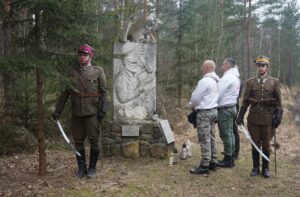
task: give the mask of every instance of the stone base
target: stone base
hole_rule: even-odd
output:
[[[165,145],[166,149],[161,149],[167,152],[160,155],[168,155],[168,149],[166,144],[165,139],[161,131],[157,122],[149,120],[143,120],[141,121],[120,122],[114,121],[110,122],[110,131],[104,134],[102,141],[102,145],[103,155],[117,155],[132,158],[146,157],[154,154],[150,154],[150,151],[159,145],[160,147]],[[130,136],[130,128],[134,128],[133,136]],[[126,132],[124,135],[124,128],[126,128]],[[121,134],[123,129],[123,135]],[[136,134],[138,129],[138,135]]]

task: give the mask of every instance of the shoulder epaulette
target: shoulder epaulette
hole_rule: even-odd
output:
[[[269,76],[267,77],[273,80],[278,80],[278,78],[274,78],[274,77]]]
[[[104,69],[102,67],[97,65],[93,65],[93,67],[99,69]]]
[[[103,71],[103,68],[99,66],[93,66],[94,69],[100,71],[100,72]]]
[[[250,78],[246,81],[249,82],[257,79],[255,78],[257,77],[251,77],[253,78]]]

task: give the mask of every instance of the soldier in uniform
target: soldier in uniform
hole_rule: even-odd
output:
[[[86,44],[79,46],[78,52],[79,60],[79,65],[73,68],[69,73],[71,81],[68,88],[62,91],[57,101],[55,110],[52,115],[53,119],[58,120],[66,102],[70,96],[71,97],[72,111],[71,130],[75,145],[75,147],[81,155],[81,157],[77,155],[76,156],[78,167],[77,176],[80,178],[86,176],[90,178],[94,177],[96,172],[96,167],[100,150],[99,143],[99,139],[102,121],[109,106],[109,94],[106,83],[106,78],[103,70],[101,67],[93,66],[91,62],[94,52],[92,47]],[[90,157],[88,169],[87,169],[86,165],[84,141],[88,137],[90,144]]]
[[[190,104],[191,108],[197,112],[196,118],[197,126],[198,139],[200,144],[202,157],[200,163],[199,167],[190,170],[190,173],[195,174],[207,174],[211,170],[216,170],[217,157],[215,139],[215,123],[217,119],[217,104],[218,94],[217,83],[219,79],[215,72],[215,65],[214,61],[210,60],[206,60],[202,65],[201,72],[202,70],[203,78],[199,82],[191,97]]]
[[[239,125],[243,124],[243,118],[247,109],[249,105],[250,107],[249,115],[247,119],[248,123],[248,129],[252,139],[259,148],[262,147],[262,151],[269,159],[270,153],[270,142],[273,136],[274,128],[278,127],[281,121],[282,115],[281,95],[280,88],[280,83],[278,79],[274,78],[268,76],[269,62],[269,58],[262,56],[258,56],[255,61],[256,65],[257,76],[249,79],[246,83],[245,90],[243,94],[243,100],[242,104],[237,120],[237,124]],[[252,145],[252,150],[253,168],[250,176],[256,176],[260,174],[260,158],[259,153]],[[269,170],[269,162],[263,158],[262,161],[262,171],[261,175],[266,178],[269,178],[271,176]]]

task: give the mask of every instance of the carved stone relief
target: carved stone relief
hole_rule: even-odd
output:
[[[152,115],[156,107],[156,78],[155,74],[156,70],[156,44],[149,44],[128,42],[126,43],[116,43],[114,47],[114,52],[115,56],[114,61],[114,94],[113,98],[114,106],[114,120],[126,120],[130,119],[137,120],[146,120]]]

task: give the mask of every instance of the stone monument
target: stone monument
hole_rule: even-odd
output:
[[[160,158],[166,157],[168,150],[166,144],[175,141],[170,128],[166,123],[161,121],[155,113],[156,109],[156,50],[157,46],[153,35],[154,29],[150,24],[150,19],[146,19],[141,15],[134,15],[127,20],[124,24],[123,31],[118,42],[114,44],[113,79],[113,118],[110,131],[103,139],[103,148],[104,154],[117,154],[132,158],[137,158],[149,155]],[[167,130],[167,134],[164,134],[164,130]]]
[[[114,47],[114,52],[117,58],[114,59],[114,92],[113,96],[114,110],[114,120],[122,121],[133,120],[145,120],[151,118],[156,108],[156,58],[156,44],[127,42],[125,43],[116,43]]]

